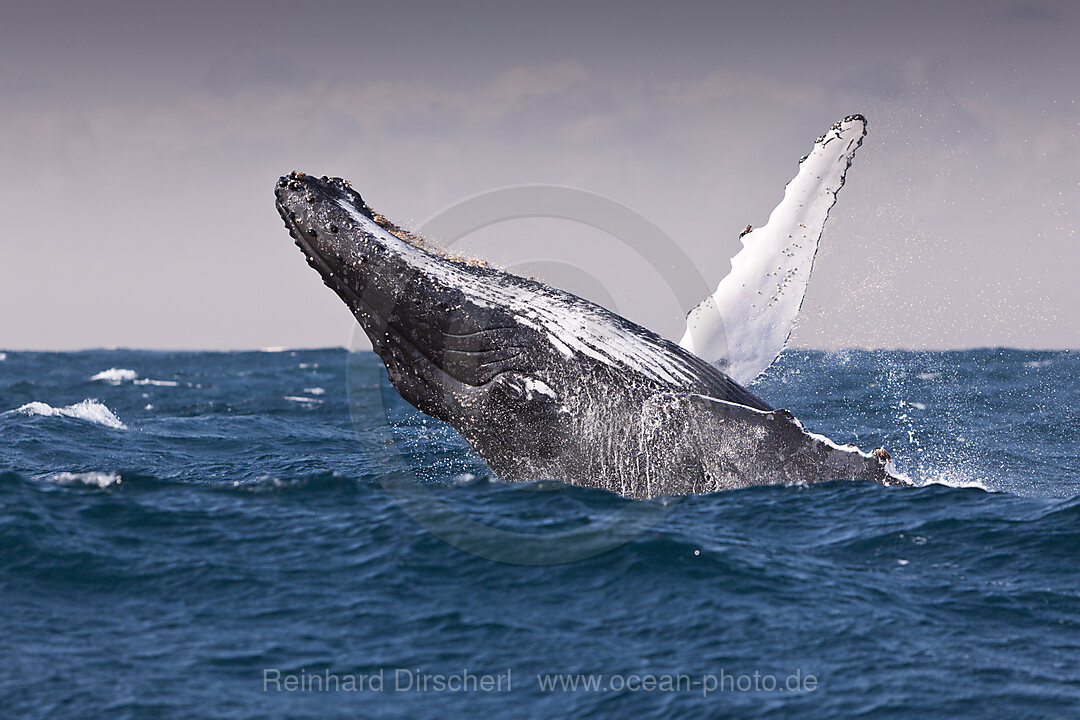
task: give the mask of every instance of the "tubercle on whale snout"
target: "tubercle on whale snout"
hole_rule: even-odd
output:
[[[437,250],[427,244],[423,238],[395,224],[384,215],[375,211],[352,186],[348,180],[342,178],[323,175],[317,178],[295,170],[279,178],[275,192],[280,201],[282,190],[305,191],[307,203],[314,203],[318,193],[325,195],[327,199],[345,202],[356,211],[399,239],[432,252]],[[333,234],[337,234],[341,228],[332,224],[326,228]],[[352,228],[352,224],[346,221],[344,226],[347,230]],[[487,265],[487,261],[478,261],[478,264]],[[456,257],[445,257],[451,261]]]
[[[472,326],[481,307],[463,311],[463,297],[403,258],[402,248],[377,237],[382,230],[408,243],[411,237],[374,211],[343,180],[292,174],[277,180],[277,207],[295,243],[326,285],[338,295],[361,325],[403,396],[401,381],[418,374],[407,366],[421,357],[437,358],[449,342],[442,334],[455,330],[472,334],[481,328]],[[479,384],[488,376],[483,372],[457,372],[453,379],[468,384]],[[307,202],[308,193],[316,194],[316,203]],[[437,416],[429,405],[420,409]]]
[[[279,177],[275,187],[275,195],[280,203],[284,191],[291,191],[296,193],[305,192],[304,199],[309,203],[313,203],[322,196],[328,199],[334,196],[338,199],[346,199],[360,211],[371,217],[371,212],[361,196],[352,189],[349,182],[341,178],[331,177],[324,175],[318,178],[296,171],[292,171],[287,175]]]

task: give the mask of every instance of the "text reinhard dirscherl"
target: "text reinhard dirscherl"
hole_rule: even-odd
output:
[[[721,692],[810,693],[818,688],[817,676],[798,670],[785,676],[755,671],[748,673],[730,673],[721,668],[717,673],[684,674],[660,673],[640,673],[610,674],[606,673],[538,674],[524,682],[543,693],[576,692],[686,692],[699,693],[704,697]],[[381,668],[366,674],[336,673],[327,668],[321,671],[286,671],[276,668],[264,668],[263,673],[263,692],[356,693],[410,692],[511,692],[514,688],[514,679],[511,667],[499,672],[477,672],[466,669],[445,673],[435,673],[413,668]]]

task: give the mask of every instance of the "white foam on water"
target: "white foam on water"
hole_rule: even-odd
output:
[[[98,373],[90,377],[90,381],[102,381],[114,385],[118,385],[125,381],[133,381],[137,378],[137,374],[134,370],[119,368],[109,368]]]
[[[318,404],[322,402],[321,400],[315,398],[300,396],[284,396],[284,399],[287,400],[304,404]]]
[[[325,389],[318,387],[311,388],[305,388],[303,391],[312,395],[321,395],[325,394]]]
[[[122,479],[117,472],[100,472],[92,471],[83,473],[63,472],[54,474],[44,478],[48,481],[66,485],[71,484],[80,484],[101,489],[121,485]]]
[[[955,469],[948,469],[944,470],[937,469],[926,471],[921,479],[917,480],[915,484],[921,487],[933,485],[939,485],[956,488],[976,488],[988,492],[997,492],[993,488],[989,487],[984,480],[972,476]]]
[[[60,408],[56,408],[42,402],[31,402],[3,414],[7,415],[19,413],[31,416],[54,417],[68,417],[82,420],[114,429],[127,429],[126,425],[106,406],[95,399],[87,399],[79,403]]]
[[[5,361],[7,357],[7,354],[3,352],[0,352],[0,361]]]
[[[231,483],[232,487],[245,489],[253,492],[257,492],[268,489],[280,488],[295,484],[295,481],[286,481],[274,476],[260,476],[255,478],[240,480],[235,480]]]
[[[176,381],[160,380],[145,378],[147,379],[135,379],[132,384],[139,385],[147,385],[165,387],[176,387],[180,384]]]
[[[837,124],[816,141],[810,153],[801,161],[798,173],[786,186],[783,199],[772,212],[766,225],[752,230],[742,237],[743,248],[731,259],[731,271],[720,282],[715,292],[704,300],[687,315],[685,332],[680,345],[719,368],[741,384],[747,384],[773,363],[787,342],[802,303],[824,226],[855,153],[866,133],[866,123],[861,117],[852,116]]]

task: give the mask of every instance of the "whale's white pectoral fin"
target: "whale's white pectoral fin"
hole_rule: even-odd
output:
[[[815,142],[813,149],[800,163],[799,173],[786,186],[783,200],[772,212],[766,225],[746,233],[742,238],[743,248],[731,259],[731,271],[719,284],[715,292],[688,313],[686,330],[680,345],[716,366],[740,384],[748,384],[772,364],[786,343],[803,300],[824,225],[855,154],[866,133],[866,121],[861,115],[853,115],[836,124]]]

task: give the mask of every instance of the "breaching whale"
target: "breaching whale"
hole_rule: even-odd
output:
[[[278,179],[275,204],[295,242],[324,281],[348,306],[387,368],[389,380],[407,402],[455,428],[502,479],[517,481],[552,478],[637,498],[707,492],[763,484],[806,483],[839,478],[863,479],[885,484],[907,484],[892,473],[886,453],[866,453],[809,432],[787,411],[774,408],[696,354],[598,305],[564,291],[478,263],[449,258],[373,211],[345,180],[294,173]]]

